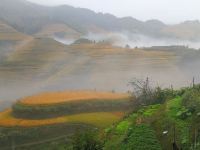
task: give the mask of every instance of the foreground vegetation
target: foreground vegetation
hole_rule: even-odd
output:
[[[66,124],[59,123],[53,127],[46,124],[46,126],[27,128],[21,128],[17,127],[13,128],[1,128],[0,144],[5,145],[6,142],[9,142],[11,137],[18,137],[18,144],[33,141],[39,136],[48,139],[53,133],[57,133],[54,135],[62,135],[66,136],[71,133],[70,138],[67,137],[59,139],[38,144],[30,147],[30,150],[99,150],[171,150],[173,146],[179,149],[188,150],[196,150],[200,149],[200,138],[199,134],[200,116],[200,85],[194,85],[191,87],[186,87],[175,91],[172,87],[168,89],[162,89],[159,87],[151,87],[148,80],[141,82],[139,81],[131,83],[134,88],[134,97],[136,101],[131,113],[125,115],[122,120],[123,112],[101,112],[85,113],[70,115],[65,117]],[[21,150],[24,150],[28,147],[17,147]],[[18,124],[23,123],[23,121],[16,123]],[[76,127],[71,124],[76,124]],[[83,125],[88,125],[84,127]]]
[[[173,146],[179,149],[187,150],[200,149],[199,127],[200,123],[200,85],[193,85],[193,87],[189,87],[183,88],[179,90],[174,90],[173,88],[167,89],[156,88],[152,88],[148,85],[148,81],[144,81],[141,85],[145,85],[140,87],[139,93],[137,96],[137,100],[139,101],[137,109],[132,112],[119,122],[107,128],[99,134],[101,136],[100,140],[103,144],[103,146],[97,150],[147,150],[145,149],[154,150],[169,150],[173,149]],[[81,140],[86,141],[83,137]],[[86,148],[81,150],[87,150]],[[72,145],[72,149],[74,149]]]

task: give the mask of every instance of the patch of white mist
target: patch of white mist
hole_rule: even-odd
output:
[[[75,42],[76,39],[69,39],[65,38],[53,37],[54,41],[55,39],[56,41],[61,43],[65,45],[69,45]]]
[[[114,45],[115,46],[126,47],[124,46],[128,45],[133,48],[136,47],[143,47],[162,46],[170,46],[174,45],[179,46],[186,46],[192,48],[199,49],[200,47],[200,41],[194,41],[171,38],[149,37],[151,36],[149,36],[140,34],[136,34],[124,31],[125,32],[118,32],[100,33],[93,33],[91,32],[84,36],[82,37],[93,41],[94,40],[97,42],[105,41],[110,43]]]

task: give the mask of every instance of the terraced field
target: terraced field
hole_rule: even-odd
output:
[[[129,95],[124,93],[117,93],[105,92],[87,91],[67,91],[65,92],[52,92],[42,93],[37,95],[24,98],[25,99],[20,100],[20,103],[26,105],[32,105],[30,106],[37,105],[52,105],[60,103],[74,102],[87,101],[107,100],[117,100],[127,98],[129,97]]]
[[[91,125],[99,127],[104,127],[110,125],[118,120],[123,117],[128,110],[130,110],[133,104],[128,94],[120,93],[103,92],[91,91],[68,91],[64,92],[60,92],[44,93],[37,95],[25,98],[21,100],[14,105],[12,109],[8,109],[0,113],[0,126],[9,127],[28,127],[43,126],[57,124],[64,124],[62,123],[70,124],[74,123]]]
[[[10,148],[9,137],[14,137],[16,146],[20,148],[23,147],[26,149],[30,144],[34,144],[42,141],[44,142],[58,139],[59,142],[63,141],[67,137],[70,139],[73,134],[79,131],[90,129],[101,130],[117,122],[121,119],[126,115],[133,105],[133,100],[131,100],[129,94],[121,93],[104,92],[92,91],[66,91],[62,92],[48,92],[24,98],[15,103],[12,108],[6,110],[0,113],[0,127],[1,135],[5,135],[0,137],[0,147]],[[46,142],[41,144],[47,144]]]
[[[83,113],[102,112],[109,112],[122,111],[122,112],[131,110],[133,106],[133,100],[130,99],[130,95],[129,94],[105,92],[87,91],[68,91],[64,92],[60,92],[44,93],[37,95],[25,98],[20,100],[12,107],[13,111],[13,116],[18,117],[16,118],[33,119],[44,119],[57,117],[62,116]]]
[[[50,125],[67,123],[72,124],[86,124],[102,128],[110,125],[117,121],[124,116],[125,113],[123,112],[101,112],[87,113],[83,113],[75,115],[68,115],[60,117],[55,118],[38,120],[24,119],[16,118],[12,116],[12,110],[9,109],[5,111],[0,113],[0,126],[7,127],[30,127],[45,126]]]

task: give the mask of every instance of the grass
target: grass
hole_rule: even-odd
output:
[[[25,105],[47,105],[63,103],[75,101],[95,100],[111,100],[128,98],[129,96],[128,94],[120,93],[103,92],[87,91],[68,91],[64,92],[50,92],[44,93],[37,95],[28,97],[21,100],[19,102]]]
[[[124,114],[123,112],[101,112],[87,113],[83,113],[75,115],[71,115],[60,117],[48,119],[36,120],[21,119],[15,118],[12,115],[12,110],[10,109],[0,113],[0,126],[7,127],[30,127],[41,126],[57,124],[68,123],[74,123],[87,124],[92,125],[98,127],[105,127],[112,124],[122,118]]]
[[[122,112],[98,112],[96,113],[85,113],[81,114],[73,115],[67,117],[68,121],[68,122],[73,123],[83,123],[93,125],[97,127],[99,127],[103,128],[113,124],[115,122],[116,122],[124,116],[124,113]]]

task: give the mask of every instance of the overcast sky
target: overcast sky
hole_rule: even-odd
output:
[[[71,5],[77,7],[88,8],[97,12],[111,13],[119,17],[127,16],[131,16],[138,19],[143,20],[154,19],[158,19],[167,23],[176,23],[181,22],[187,20],[200,20],[200,0],[28,0],[30,1],[45,5],[49,5],[51,6],[65,4]]]

